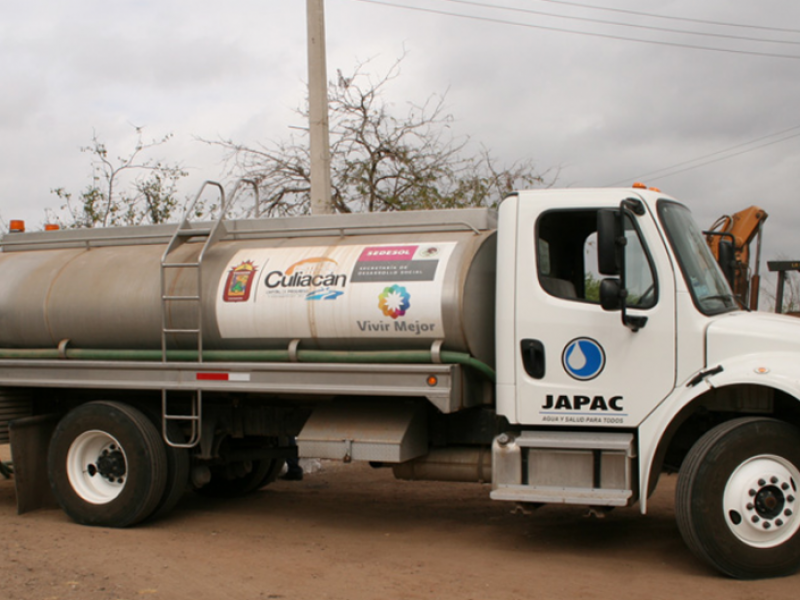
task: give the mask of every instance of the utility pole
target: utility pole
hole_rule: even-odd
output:
[[[324,8],[324,0],[307,0],[309,107],[310,156],[311,164],[311,214],[330,214],[334,212],[331,197],[329,125],[328,111]]]

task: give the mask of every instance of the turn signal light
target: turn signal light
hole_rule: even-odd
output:
[[[437,377],[432,375],[427,378],[427,383],[430,387],[434,387],[439,384],[438,383],[438,379]]]
[[[10,220],[9,231],[11,232],[25,232],[25,222],[22,220]]]

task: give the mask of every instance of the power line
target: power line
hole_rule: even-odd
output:
[[[654,40],[650,40],[593,32],[585,32],[568,29],[500,19],[455,13],[434,9],[411,6],[393,3],[381,0],[354,0],[359,2],[439,15],[492,23],[506,25],[565,33],[615,40],[688,49],[728,53],[734,54],[798,60],[800,55],[791,55],[763,52],[711,47],[682,43]]]
[[[563,15],[530,9],[495,5],[467,0],[439,0],[442,1],[471,6],[516,12],[569,20],[594,23],[669,33],[710,37],[762,43],[768,43],[794,45],[800,45],[800,41],[778,40],[709,32],[697,32],[679,29],[614,21],[569,15]]]
[[[602,187],[613,187],[633,181],[644,180],[654,181],[728,159],[795,138],[800,136],[800,132],[789,135],[783,135],[800,129],[800,124],[783,130],[698,157],[633,177],[607,184]],[[754,147],[746,148],[748,146],[778,136],[785,136]],[[745,148],[738,152],[730,153],[740,148]]]
[[[541,0],[539,1],[590,9],[602,11],[613,12],[658,19],[672,20],[686,22],[718,26],[755,29],[769,31],[800,34],[800,30],[767,26],[763,26],[748,24],[730,23],[684,17],[669,16],[616,8],[595,6],[566,0]]]

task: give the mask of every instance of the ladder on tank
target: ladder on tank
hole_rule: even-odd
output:
[[[169,362],[169,338],[193,338],[197,364],[203,362],[203,296],[202,265],[208,249],[225,236],[227,231],[224,224],[227,213],[234,201],[242,183],[247,183],[253,186],[255,196],[256,216],[259,208],[258,187],[253,180],[241,179],[235,185],[230,202],[226,202],[225,191],[220,183],[209,181],[204,182],[193,201],[187,209],[162,255],[160,274],[161,304],[161,339],[162,363]],[[192,395],[188,412],[175,412],[171,409],[168,389],[162,389],[162,436],[167,444],[176,448],[192,448],[198,445],[202,437],[202,389],[198,387]],[[219,215],[213,223],[192,223],[190,217],[194,214],[203,192],[210,186],[218,188],[220,200]],[[202,246],[194,259],[175,259],[174,255],[178,249],[191,240],[202,241]],[[194,288],[190,293],[176,294],[171,289],[170,283],[174,284],[177,277],[188,273],[194,279]],[[193,315],[192,324],[173,327],[172,308],[175,304],[189,309],[188,313]],[[172,423],[185,424],[189,431],[188,440],[174,439]],[[168,273],[179,270],[179,274],[172,278],[168,277]]]

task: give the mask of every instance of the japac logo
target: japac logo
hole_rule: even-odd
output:
[[[252,261],[246,261],[230,269],[224,289],[223,298],[224,302],[246,302],[250,297],[252,286],[258,269],[255,266]]]
[[[410,306],[410,295],[406,288],[395,284],[389,287],[384,288],[383,292],[379,295],[379,301],[378,306],[385,316],[395,319],[405,315]]]
[[[603,371],[605,364],[605,354],[601,344],[590,338],[576,338],[567,344],[562,355],[562,364],[566,372],[575,379],[583,381],[594,379]]]

